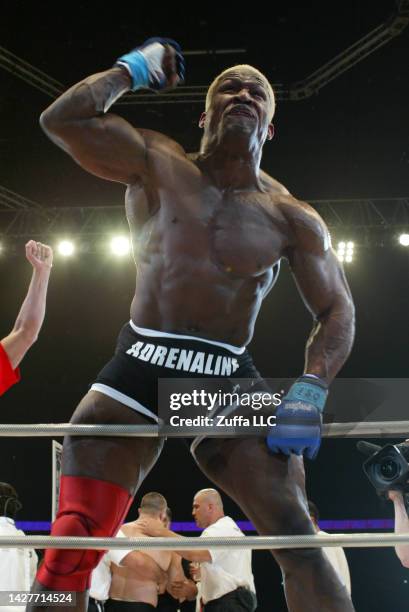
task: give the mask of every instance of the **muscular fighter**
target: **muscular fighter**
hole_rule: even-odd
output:
[[[0,340],[0,396],[20,379],[20,371],[18,367],[25,354],[37,339],[40,330],[42,326],[45,314],[46,300],[49,279],[52,267],[53,255],[51,247],[31,239],[25,246],[26,257],[34,269],[28,290],[12,330],[9,334]]]
[[[80,81],[54,102],[41,116],[41,125],[50,138],[86,170],[99,177],[126,184],[126,208],[137,266],[136,289],[131,306],[131,321],[121,330],[115,354],[73,414],[72,423],[111,423],[144,424],[156,421],[156,389],[158,377],[260,377],[246,348],[251,339],[259,310],[276,277],[280,258],[287,258],[302,298],[313,318],[313,328],[307,343],[304,373],[291,388],[277,412],[277,423],[266,440],[260,438],[206,439],[195,445],[195,458],[205,473],[241,507],[261,534],[314,534],[305,498],[302,455],[314,456],[319,448],[321,419],[328,386],[348,356],[353,342],[354,312],[351,296],[341,267],[333,251],[326,225],[310,206],[293,198],[287,189],[260,169],[263,145],[273,137],[274,93],[266,78],[252,66],[236,66],[220,74],[210,86],[199,126],[204,132],[199,153],[190,157],[176,141],[154,131],[134,127],[108,109],[122,94],[145,87],[153,89],[176,86],[183,77],[183,61],[177,43],[164,39],[152,39],[119,59],[113,68]],[[117,532],[139,485],[157,460],[164,441],[151,438],[69,438],[65,440],[59,512],[52,530],[52,535],[110,536]],[[272,551],[283,572],[289,610],[293,612],[347,612],[353,609],[350,599],[320,549]],[[90,573],[100,557],[98,552],[48,550],[34,586],[38,590],[76,590],[79,610],[84,608]]]
[[[120,565],[111,564],[112,580],[109,594],[110,600],[109,609],[116,612],[137,610],[144,611],[154,610],[158,603],[158,584],[156,580],[149,579],[129,566],[125,556]],[[127,537],[145,537],[145,530],[141,529],[139,525],[141,521],[151,529],[162,527],[166,519],[167,501],[161,494],[152,492],[147,494],[142,498],[138,519],[121,527],[122,533]],[[148,557],[147,561],[153,560],[162,571],[167,573],[169,583],[185,580],[180,557],[171,551],[146,550],[143,554]],[[133,555],[132,551],[129,556]]]

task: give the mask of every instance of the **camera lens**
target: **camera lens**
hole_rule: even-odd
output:
[[[386,480],[392,480],[399,475],[399,465],[394,460],[389,458],[382,462],[379,467],[379,470],[382,476]]]

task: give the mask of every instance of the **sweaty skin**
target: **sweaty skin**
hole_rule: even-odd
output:
[[[288,259],[302,297],[316,320],[307,346],[306,371],[331,381],[345,360],[351,348],[353,335],[353,311],[351,298],[342,269],[331,247],[327,229],[317,213],[309,206],[294,199],[283,186],[258,169],[261,152],[260,140],[267,135],[268,100],[258,98],[250,73],[222,81],[213,96],[213,110],[208,112],[203,122],[205,133],[200,154],[190,157],[178,143],[163,135],[149,130],[135,129],[124,120],[112,114],[99,115],[100,111],[130,87],[129,75],[119,67],[91,77],[72,88],[43,113],[41,123],[49,136],[87,170],[103,178],[126,183],[126,208],[137,268],[136,288],[130,315],[136,325],[163,331],[193,335],[242,346],[251,340],[257,315],[272,282],[272,266],[284,256]],[[248,138],[250,128],[256,134]],[[249,88],[243,94],[243,84]]]
[[[272,267],[284,256],[288,261],[301,296],[315,321],[306,348],[305,371],[330,382],[341,368],[351,349],[354,332],[354,308],[344,274],[330,245],[328,230],[318,214],[307,204],[295,200],[284,187],[259,169],[264,142],[272,137],[273,102],[265,82],[251,68],[235,67],[220,78],[200,119],[203,136],[199,153],[190,157],[176,141],[156,132],[132,127],[127,121],[107,111],[115,100],[130,89],[130,77],[124,68],[114,68],[83,80],[58,98],[41,116],[41,124],[48,136],[90,174],[126,184],[126,207],[137,269],[136,288],[130,315],[136,325],[162,331],[191,335],[240,346],[250,341],[261,304],[272,285]],[[314,534],[307,508],[302,458],[270,453],[262,438],[205,439],[195,451],[195,458],[204,473],[239,505],[260,534]],[[105,438],[67,437],[64,442],[63,474],[108,480],[134,493],[156,461],[163,447],[163,438]],[[320,549],[302,550],[272,551],[282,570],[288,606],[290,612],[353,612],[353,603]],[[81,401],[72,418],[71,423],[144,424],[144,417],[101,393],[90,391]],[[82,611],[86,609],[86,594],[79,593],[75,610]],[[36,581],[34,592],[47,590]]]
[[[141,578],[135,570],[126,566],[126,556],[122,566],[111,563],[112,581],[109,594],[110,599],[134,602],[142,602],[149,603],[156,607],[158,599],[158,583],[153,580],[149,580],[145,578]],[[154,560],[163,572],[168,572],[170,568],[172,559],[172,552],[166,551],[147,550],[143,554]],[[126,537],[147,537],[139,526],[139,519],[133,522],[125,524],[120,528]],[[143,520],[153,526],[162,524],[161,520],[144,515]]]

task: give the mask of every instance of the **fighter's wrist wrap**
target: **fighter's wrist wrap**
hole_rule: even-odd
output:
[[[131,76],[132,84],[131,89],[134,91],[140,88],[149,88],[149,72],[147,63],[145,58],[140,51],[134,50],[120,57],[115,64],[117,66],[121,66],[125,68]]]
[[[323,411],[328,394],[328,388],[325,382],[321,379],[317,377],[308,375],[303,375],[297,379],[297,380],[291,387],[285,398],[286,400],[295,402],[297,401],[310,403],[314,406],[321,412]]]

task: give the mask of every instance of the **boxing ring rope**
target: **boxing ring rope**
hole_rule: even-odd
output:
[[[183,538],[183,541],[176,538],[105,538],[83,537],[25,536],[0,536],[0,548],[25,548],[86,549],[105,550],[110,549],[149,550],[176,550],[213,549],[232,548],[258,550],[273,550],[291,548],[352,547],[393,547],[400,544],[409,544],[409,534],[372,534],[363,533],[357,534],[271,536],[247,536],[243,538],[220,537],[216,538],[206,538],[206,544],[199,538]],[[70,435],[83,436],[159,437],[169,435],[161,431],[158,425],[118,425],[56,423],[58,424],[0,424],[0,437],[48,437]],[[378,422],[336,423],[323,425],[323,436],[328,438],[343,437],[354,438],[367,437],[406,437],[409,433],[409,421],[382,421]],[[209,437],[216,434],[205,427],[188,428],[174,427],[171,436],[187,437],[204,435]],[[237,436],[237,430],[233,428],[224,428],[219,435],[224,437]]]
[[[209,537],[204,540],[197,537],[187,537],[182,539],[161,537],[149,538],[117,538],[30,536],[0,536],[0,549],[14,547],[22,548],[85,549],[105,550],[109,549],[156,550],[164,550],[227,549],[239,549],[264,550],[293,548],[350,547],[393,547],[399,544],[409,544],[409,534],[373,534],[363,533],[361,534],[306,535],[276,536],[215,537]]]
[[[111,425],[58,423],[56,424],[0,424],[0,437],[46,437],[70,435],[82,436],[156,437],[191,437],[202,436],[233,437],[238,435],[238,428],[230,427],[220,428],[220,433],[214,433],[217,428],[201,427],[169,427],[165,432],[160,430],[160,425],[123,425],[115,424]],[[409,421],[376,421],[372,422],[356,422],[323,424],[323,437],[332,438],[341,437],[352,438],[373,437],[377,438],[392,437],[409,437]],[[246,434],[239,434],[243,437]]]

